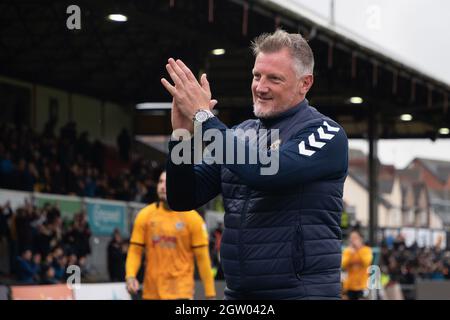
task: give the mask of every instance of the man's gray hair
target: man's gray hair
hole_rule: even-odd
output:
[[[313,74],[314,64],[314,58],[312,50],[306,40],[299,33],[288,33],[281,29],[277,29],[273,34],[266,33],[262,34],[254,39],[254,40],[251,44],[251,48],[255,57],[261,52],[266,53],[271,53],[278,52],[284,48],[288,48],[294,60],[294,66],[297,76],[300,77],[307,74]]]

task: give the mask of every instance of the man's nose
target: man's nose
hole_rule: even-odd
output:
[[[261,79],[262,80],[258,81],[256,88],[256,92],[261,93],[267,93],[269,90],[268,86],[266,85],[265,80]]]

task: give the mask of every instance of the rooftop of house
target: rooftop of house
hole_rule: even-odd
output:
[[[415,158],[410,165],[411,166],[415,163],[419,162],[438,179],[443,183],[447,182],[450,176],[450,161],[436,160],[432,159],[420,158]]]

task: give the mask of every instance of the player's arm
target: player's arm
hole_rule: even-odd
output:
[[[169,141],[169,155],[166,167],[166,177],[167,199],[169,205],[172,210],[181,211],[193,210],[203,205],[215,197],[220,193],[220,165],[215,164],[209,165],[203,163],[198,165],[194,165],[191,141]],[[178,150],[182,150],[183,144],[188,148],[192,151],[189,163],[185,164],[181,163],[179,164],[175,163],[173,158],[178,154]]]
[[[257,145],[241,138],[236,134],[226,134],[228,129],[218,118],[214,117],[203,123],[203,133],[209,129],[217,129],[222,135],[224,143],[222,152],[225,154],[228,145],[235,145],[235,151],[245,150],[245,164],[238,164],[238,152],[234,152],[234,162],[223,164],[248,185],[256,189],[267,190],[276,190],[280,188],[292,186],[322,179],[336,179],[344,177],[347,173],[348,165],[348,141],[343,129],[330,121],[320,121],[304,129],[293,138],[281,145],[278,151],[264,151],[267,158],[272,160],[266,166],[259,161],[255,164],[250,164],[249,154],[257,154],[259,158]],[[231,138],[235,141],[226,141]]]
[[[141,261],[143,252],[145,245],[145,215],[143,211],[140,211],[138,214],[134,224],[131,238],[127,254],[126,265],[126,278],[127,290],[132,294],[136,294],[139,289],[139,283],[136,278],[138,272],[141,265]]]
[[[347,248],[343,251],[342,258],[342,267],[344,270],[348,268],[349,266],[352,253],[351,249]]]
[[[191,246],[193,250],[199,272],[204,288],[205,297],[208,299],[215,298],[216,294],[213,274],[211,264],[209,252],[208,239],[208,234],[206,226],[201,216],[197,212],[193,211],[189,218],[189,227],[191,234]]]
[[[367,247],[366,246],[363,250],[359,250],[358,255],[359,253],[359,257],[364,267],[367,267],[371,265],[373,258],[373,256],[371,248]]]
[[[211,265],[208,246],[204,244],[204,246],[194,248],[194,253],[196,260],[197,265],[202,282],[204,287],[205,297],[208,299],[215,298],[216,294],[214,282],[214,278],[212,270]]]

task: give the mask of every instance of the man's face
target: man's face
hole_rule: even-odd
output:
[[[33,256],[33,260],[35,264],[39,264],[41,263],[41,259],[42,259],[40,254],[36,254]]]
[[[350,242],[352,246],[358,248],[362,246],[363,244],[361,236],[356,232],[352,232],[350,235]]]
[[[160,201],[167,201],[166,190],[166,173],[164,172],[160,175],[159,180],[157,186],[157,191],[158,197]]]
[[[26,250],[25,252],[24,250],[23,257],[24,259],[28,261],[31,260],[32,256],[32,252],[30,250]]]
[[[61,248],[57,248],[54,253],[54,257],[57,258],[61,257],[61,255],[62,257],[64,253],[62,249]]]
[[[255,116],[261,118],[269,118],[277,115],[287,110],[296,105],[303,100],[307,91],[312,84],[312,76],[309,79],[311,82],[306,89],[303,77],[299,79],[296,74],[294,67],[294,62],[288,49],[285,48],[277,52],[269,53],[260,52],[256,57],[253,72],[252,91]]]

